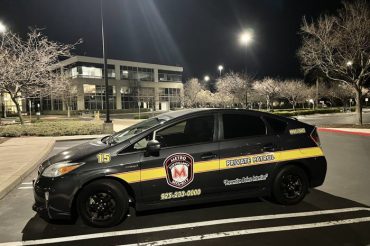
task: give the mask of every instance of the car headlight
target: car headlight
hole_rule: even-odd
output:
[[[42,172],[42,176],[47,177],[57,177],[63,175],[72,171],[80,166],[84,164],[85,163],[79,162],[81,163],[62,162],[58,162],[49,166]]]

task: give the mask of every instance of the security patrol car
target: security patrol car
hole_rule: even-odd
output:
[[[49,219],[61,219],[74,217],[78,214],[86,224],[98,227],[114,226],[122,221],[128,213],[129,206],[133,206],[136,210],[144,210],[249,197],[272,196],[278,203],[290,205],[300,202],[305,196],[309,188],[321,185],[324,181],[327,167],[325,158],[321,148],[317,131],[315,127],[290,118],[281,117],[266,113],[236,109],[192,109],[166,113],[141,122],[112,135],[96,140],[91,141],[65,151],[47,160],[39,167],[38,176],[34,183],[35,202],[33,209]]]

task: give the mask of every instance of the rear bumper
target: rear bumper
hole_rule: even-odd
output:
[[[310,182],[310,187],[315,187],[320,186],[324,183],[327,171],[327,162],[324,156],[319,157],[311,158],[309,162],[305,165],[308,170],[309,170]]]

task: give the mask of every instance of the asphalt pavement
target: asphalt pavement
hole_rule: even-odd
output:
[[[32,187],[31,182],[36,173],[32,173],[25,181],[0,201],[0,245],[20,245],[24,244],[29,245],[139,245],[202,245],[354,245],[370,245],[370,212],[369,208],[370,202],[368,189],[369,185],[369,153],[365,151],[370,148],[370,137],[356,136],[331,133],[321,133],[322,145],[328,161],[328,173],[327,178],[323,186],[312,190],[308,196],[300,204],[292,206],[282,206],[263,199],[247,199],[229,202],[206,204],[202,205],[137,213],[131,208],[130,215],[123,223],[113,228],[103,229],[92,228],[85,225],[79,220],[72,222],[47,223],[31,210],[33,202]],[[51,155],[61,151],[83,141],[57,142]]]

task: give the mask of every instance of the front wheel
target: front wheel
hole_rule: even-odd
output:
[[[83,222],[88,225],[95,227],[109,227],[117,225],[121,222],[128,211],[128,195],[124,187],[116,180],[97,180],[89,184],[82,189],[77,198],[77,208]]]
[[[288,205],[296,204],[303,200],[308,190],[308,179],[305,171],[298,167],[294,166],[288,166],[280,170],[278,174],[277,174],[273,183],[272,192],[273,197],[277,202],[281,204]]]

